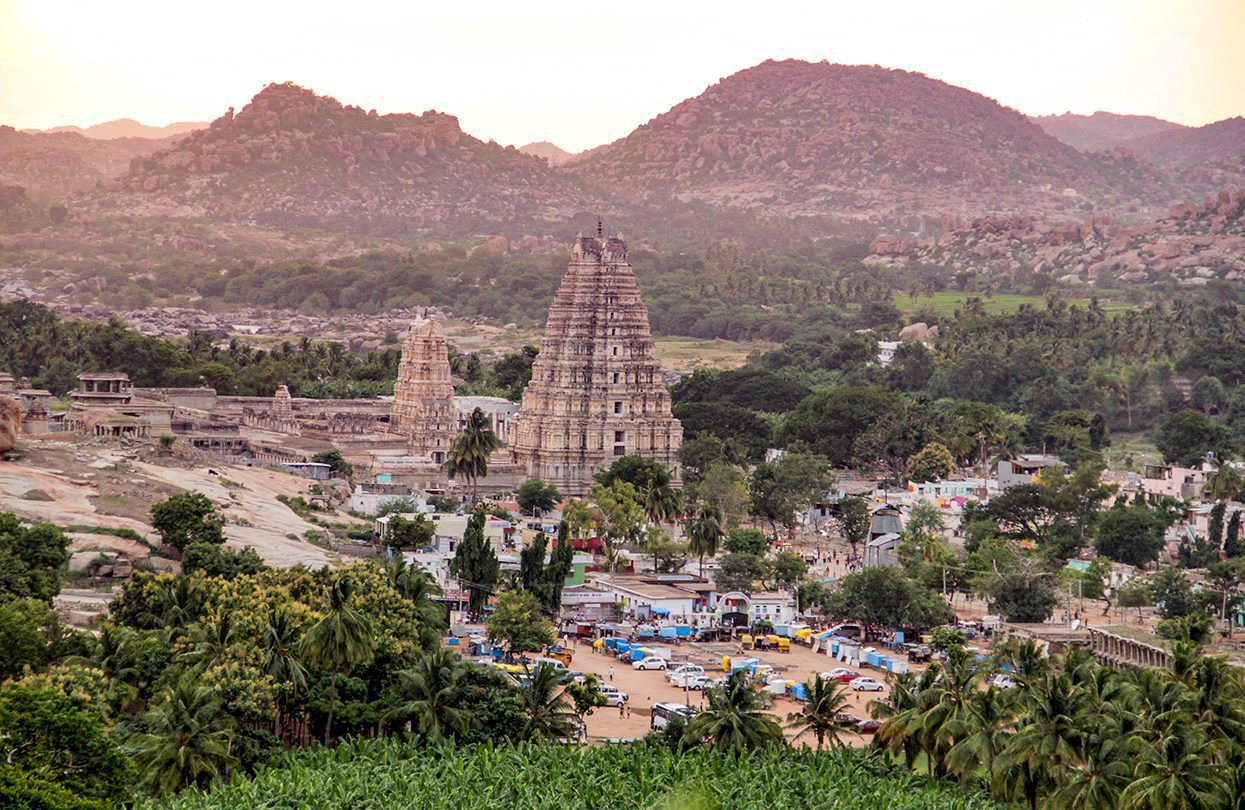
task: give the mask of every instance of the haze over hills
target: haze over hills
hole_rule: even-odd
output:
[[[548,141],[541,141],[527,144],[518,148],[523,153],[543,158],[551,165],[559,165],[574,157],[574,153],[567,151]]]
[[[101,181],[118,176],[127,170],[132,159],[156,151],[176,139],[118,138],[103,140],[72,132],[36,133],[19,132],[11,127],[0,126],[0,185],[19,186],[25,189],[30,197],[47,202],[63,202],[69,195],[91,188]]]
[[[1135,225],[1163,216],[1172,207],[1245,182],[1245,121],[1234,119],[1194,129],[1142,116],[1053,116],[1035,121],[987,97],[919,74],[877,67],[771,60],[729,76],[616,141],[573,156],[546,141],[516,149],[473,137],[446,113],[378,115],[291,84],[269,84],[245,106],[183,136],[97,139],[73,132],[28,134],[0,127],[0,185],[26,188],[25,201],[66,204],[70,220],[58,234],[25,237],[22,244],[43,244],[72,230],[94,256],[108,244],[150,236],[167,248],[169,227],[199,229],[188,243],[208,253],[228,243],[234,255],[251,249],[240,233],[262,233],[263,255],[322,256],[327,241],[334,256],[362,250],[366,238],[411,247],[449,240],[476,244],[486,236],[505,249],[542,250],[601,217],[648,240],[698,244],[726,237],[777,244],[833,233],[851,233],[866,239],[886,228],[916,229],[993,214],[1032,216],[1054,222],[1106,215]]]
[[[85,128],[73,125],[59,126],[44,130],[26,129],[21,131],[30,134],[45,134],[67,132],[79,134],[89,138],[98,139],[133,138],[163,139],[183,134],[208,127],[208,122],[176,122],[161,126],[150,126],[128,118],[123,118],[90,126]]]
[[[1052,136],[1082,151],[1097,151],[1125,145],[1130,141],[1152,135],[1189,129],[1182,125],[1151,116],[1139,115],[1124,115],[1100,111],[1088,115],[1067,113],[1029,118]]]

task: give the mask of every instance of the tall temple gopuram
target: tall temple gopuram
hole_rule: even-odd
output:
[[[402,350],[390,419],[391,430],[408,438],[410,455],[429,457],[437,465],[444,463],[452,441],[458,430],[458,425],[446,341],[429,319],[425,324],[412,324]]]
[[[512,435],[515,460],[526,467],[527,474],[555,484],[565,495],[580,496],[592,485],[593,475],[623,455],[636,455],[662,462],[678,476],[677,453],[682,441],[682,425],[672,416],[670,400],[655,353],[647,315],[629,263],[626,246],[621,238],[602,239],[578,236],[573,246],[569,266],[549,310],[546,328]]]

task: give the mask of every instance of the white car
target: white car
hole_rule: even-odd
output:
[[[650,656],[633,662],[632,667],[636,670],[664,670],[668,667],[666,660],[657,656]]]
[[[627,703],[629,697],[627,693],[621,691],[612,685],[608,684],[599,684],[597,688],[604,696],[606,700],[606,705],[614,707]]]
[[[1014,687],[1018,684],[1007,673],[999,672],[992,676],[987,682],[990,685],[1002,689],[1009,689]]]
[[[702,689],[704,683],[708,683],[711,680],[702,673],[688,673],[681,674],[671,679],[671,685],[676,688]]]
[[[677,678],[689,675],[703,675],[705,671],[703,667],[695,664],[683,664],[671,669],[667,670],[665,677],[672,682]]]
[[[884,684],[871,677],[863,676],[850,681],[849,686],[856,691],[872,691],[879,692],[884,690]]]

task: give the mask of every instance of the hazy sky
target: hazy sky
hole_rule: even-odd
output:
[[[241,107],[267,82],[291,80],[343,101],[383,112],[420,112],[431,107],[457,115],[467,132],[514,145],[546,138],[573,151],[609,142],[725,76],[769,58],[798,58],[911,69],[980,92],[1030,114],[1108,111],[1149,114],[1197,125],[1245,113],[1245,0],[906,0],[701,2],[697,0],[544,2],[422,2],[219,0],[0,0],[0,124],[41,128],[130,117],[152,124],[215,118],[229,106]]]

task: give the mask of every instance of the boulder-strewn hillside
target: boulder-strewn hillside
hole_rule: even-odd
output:
[[[1245,118],[1236,117],[1195,128],[1185,128],[1157,133],[1131,140],[1125,144],[1140,155],[1160,165],[1174,169],[1188,169],[1199,164],[1212,164],[1225,161],[1238,162],[1245,158]]]
[[[933,265],[954,271],[971,270],[988,273],[1013,273],[1023,269],[1048,274],[1068,283],[1086,282],[1105,278],[1134,284],[1171,278],[1185,285],[1204,285],[1215,279],[1245,281],[1245,191],[1223,192],[1201,203],[1176,206],[1163,218],[1139,227],[1122,226],[1100,217],[1060,224],[1046,224],[1029,215],[981,217],[965,226],[954,226],[935,237],[921,239],[899,236],[879,236],[870,247],[871,256],[866,261],[875,263]]]
[[[574,153],[567,151],[548,141],[541,141],[527,144],[518,148],[520,152],[545,159],[549,164],[555,166],[561,164],[574,157]]]
[[[167,145],[173,139],[123,138],[101,140],[70,132],[33,134],[19,131],[7,126],[0,126],[0,184],[24,187],[31,197],[43,200],[61,200],[72,193],[91,188],[99,182],[116,176],[126,171],[133,158],[153,152]]]
[[[275,226],[284,229],[305,227],[350,234],[401,235],[493,233],[566,220],[594,202],[571,178],[555,173],[544,160],[464,134],[455,117],[433,111],[418,115],[378,115],[291,84],[270,84],[235,115],[232,111],[160,152],[138,159],[111,189],[91,195],[84,203],[94,215],[136,214]]]
[[[85,127],[70,125],[54,127],[46,130],[23,130],[23,132],[34,134],[41,133],[45,134],[67,132],[79,134],[89,138],[98,139],[133,138],[163,139],[177,136],[208,127],[208,122],[177,122],[162,126],[150,126],[128,118],[124,118]]]
[[[1135,139],[1157,134],[1189,129],[1185,126],[1151,116],[1137,115],[1124,115],[1100,111],[1089,115],[1068,113],[1029,118],[1046,132],[1061,141],[1083,151],[1101,151],[1124,145]]]
[[[566,167],[586,181],[603,183],[611,193],[636,199],[675,198],[748,208],[770,218],[826,215],[857,219],[880,219],[898,214],[979,213],[989,211],[1142,211],[1156,202],[1177,200],[1166,176],[1124,151],[1086,155],[1052,137],[1020,113],[976,93],[914,73],[879,67],[771,60],[731,76],[640,127],[625,138],[575,157]]]

